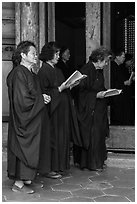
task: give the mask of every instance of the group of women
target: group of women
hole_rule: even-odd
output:
[[[88,76],[77,84],[77,99],[73,102],[69,85],[66,85],[65,81],[69,74],[66,76],[59,64],[60,52],[60,48],[56,42],[50,42],[45,44],[42,49],[38,59],[42,61],[42,65],[37,74],[35,73],[34,66],[37,62],[37,57],[36,46],[31,41],[22,41],[17,47],[13,56],[13,63],[14,67],[7,77],[7,82],[8,88],[10,109],[8,139],[8,177],[14,180],[12,190],[15,192],[35,193],[31,186],[32,182],[38,173],[43,176],[51,178],[61,178],[63,173],[70,168],[70,142],[73,142],[73,153],[74,163],[82,169],[86,168],[90,170],[98,171],[103,169],[104,163],[107,158],[107,154],[105,140],[109,133],[109,128],[107,114],[107,100],[104,96],[105,89],[104,84],[103,68],[108,64],[111,54],[106,48],[100,47],[92,52],[89,58],[89,62],[82,67],[81,73]],[[68,48],[61,53],[65,57],[65,52],[69,52]],[[65,66],[67,60],[62,62]]]

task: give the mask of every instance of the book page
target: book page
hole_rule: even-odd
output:
[[[105,96],[103,97],[115,96],[113,95],[118,95],[123,91],[119,89],[107,89],[109,90],[105,91]]]
[[[133,73],[135,72],[131,72],[130,79],[129,77],[130,84],[133,79],[135,74]]]
[[[83,79],[87,77],[87,75],[83,75],[77,70],[65,81],[65,85],[72,85],[78,81]]]

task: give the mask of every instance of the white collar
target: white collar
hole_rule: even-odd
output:
[[[54,68],[54,65],[49,61],[45,62]]]

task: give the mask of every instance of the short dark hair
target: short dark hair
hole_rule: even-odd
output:
[[[36,48],[36,46],[33,42],[29,41],[21,41],[17,46],[12,56],[13,68],[19,65],[21,61],[22,57],[21,58],[21,53],[29,54],[28,53],[31,46],[32,46]]]
[[[107,48],[100,46],[102,47],[96,48],[98,49],[93,50],[89,58],[89,60],[93,62],[97,62],[98,60],[102,61],[106,58],[105,57],[111,56],[109,55],[112,55],[111,50],[110,52]]]
[[[129,53],[126,53],[125,56],[125,62],[131,60],[133,60],[133,55]]]
[[[42,48],[41,52],[39,56],[39,59],[44,62],[49,61],[47,60],[52,60],[54,56],[54,54],[58,52],[59,50],[60,52],[60,48],[57,42],[53,41],[51,42],[49,42],[45,44]]]
[[[62,57],[62,54],[67,50],[69,50],[69,47],[68,47],[64,45],[64,46],[61,47],[60,52],[60,57]]]
[[[117,56],[121,56],[124,51],[125,54],[125,52],[124,48],[117,48],[119,49],[115,50],[114,51],[115,58]]]

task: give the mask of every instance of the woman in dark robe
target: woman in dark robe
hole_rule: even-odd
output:
[[[125,70],[124,74],[125,76],[125,80],[129,79],[128,80],[130,81],[129,86],[127,86],[128,91],[127,92],[128,97],[130,101],[129,100],[129,104],[126,105],[126,109],[128,105],[128,110],[126,116],[128,123],[126,124],[131,125],[135,125],[135,65],[134,58],[132,54],[126,53],[125,56],[125,62],[124,60]]]
[[[111,88],[123,89],[122,90],[122,94],[113,97],[111,101],[111,124],[114,125],[131,125],[133,124],[132,115],[132,108],[131,89],[131,84],[132,82],[128,79],[130,78],[130,74],[127,67],[126,68],[125,56],[125,52],[122,50],[117,50],[117,52],[115,52],[115,58],[111,63]]]
[[[107,158],[107,154],[105,140],[107,136],[108,138],[109,133],[109,129],[107,113],[107,100],[104,96],[104,91],[106,90],[104,86],[104,82],[103,69],[107,64],[110,56],[110,52],[106,49],[101,47],[92,52],[89,58],[89,62],[81,68],[81,73],[87,75],[87,78],[82,81],[79,85],[79,91],[77,101],[75,101],[80,131],[81,139],[82,137],[82,148],[78,148],[77,146],[74,146],[74,160],[75,164],[79,165],[81,169],[86,168],[90,170],[102,170],[103,168],[104,162]]]
[[[31,184],[32,180],[35,178],[39,161],[39,150],[41,134],[42,112],[43,114],[44,106],[50,101],[50,97],[46,95],[42,95],[37,75],[33,72],[31,68],[37,61],[36,47],[33,42],[27,41],[22,41],[17,47],[13,56],[13,67],[14,67],[7,77],[7,82],[9,98],[9,118],[8,141],[8,153],[7,164],[8,177],[15,181],[12,188],[13,191],[16,192],[34,193],[34,190],[25,185]]]
[[[62,72],[65,78],[66,79],[70,77],[70,76],[73,72],[73,69],[72,71],[70,66],[69,66],[68,62],[70,58],[70,51],[68,47],[64,46],[63,46],[60,51],[60,57],[58,62],[56,66],[61,69]]]
[[[59,58],[60,50],[56,42],[49,42],[43,46],[42,50],[40,54],[39,58],[43,63],[38,73],[40,80],[42,92],[51,96],[51,102],[48,106],[48,112],[50,120],[50,140],[47,140],[45,134],[42,135],[43,141],[45,140],[45,144],[51,148],[47,153],[50,158],[48,161],[45,159],[46,151],[44,143],[41,143],[41,150],[44,153],[40,155],[40,159],[39,172],[44,175],[49,172],[46,171],[48,165],[51,169],[51,172],[47,176],[51,178],[61,178],[61,172],[70,169],[70,151],[69,153],[70,140],[71,140],[78,145],[80,144],[79,131],[75,113],[73,109],[72,101],[70,96],[68,88],[70,87],[64,84],[65,79],[60,69],[55,68]],[[42,122],[45,124],[45,121]],[[44,126],[43,124],[43,128],[45,128]],[[71,139],[70,134],[72,137]]]
[[[62,72],[65,78],[66,81],[72,74],[75,70],[71,67],[73,66],[70,66],[69,59],[70,61],[70,49],[66,46],[62,46],[60,50],[60,57],[57,64],[56,63],[56,67],[60,69]],[[70,92],[72,99],[76,96],[76,88],[74,88],[70,90]]]
[[[111,88],[123,89],[122,90],[122,94],[118,95],[119,96],[114,96],[111,101],[111,107],[110,111],[111,125],[122,125],[123,117],[122,109],[121,109],[123,105],[123,92],[124,84],[123,73],[123,68],[122,64],[124,63],[125,59],[125,53],[123,49],[118,49],[114,54],[114,60],[111,61]]]

